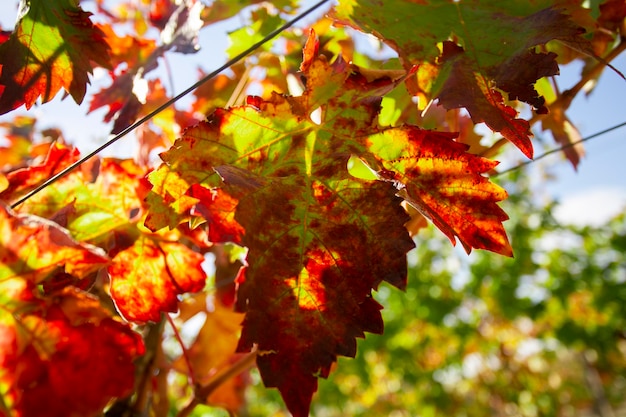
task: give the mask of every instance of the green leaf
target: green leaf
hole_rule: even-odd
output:
[[[579,50],[591,51],[590,43],[581,36],[585,30],[573,22],[563,11],[543,3],[478,1],[449,2],[444,0],[418,3],[407,1],[396,1],[379,8],[373,0],[353,0],[342,2],[338,9],[338,17],[364,31],[378,34],[398,53],[406,69],[421,62],[439,63],[441,68],[432,85],[431,96],[447,109],[466,108],[475,123],[485,122],[493,131],[498,132],[514,144],[530,159],[533,154],[530,127],[527,121],[517,118],[516,110],[505,104],[503,93],[508,93],[508,100],[519,100],[529,103],[539,113],[547,113],[544,100],[534,88],[534,83],[540,78],[559,74],[555,53],[535,53],[534,48],[554,40],[559,40]]]
[[[89,17],[91,13],[83,11],[74,0],[21,0],[17,26],[8,40],[0,45],[0,65],[2,69],[0,84],[5,87],[0,98],[0,114],[6,113],[24,104],[28,110],[40,97],[43,103],[50,101],[62,87],[68,92],[77,103],[81,103],[85,95],[88,76],[92,71],[94,62],[106,68],[110,68],[108,46],[104,40],[104,33],[92,23]]]

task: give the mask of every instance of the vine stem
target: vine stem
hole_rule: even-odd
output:
[[[161,320],[157,323],[149,325],[149,329],[147,334],[144,339],[146,349],[146,353],[141,360],[141,375],[136,384],[135,391],[138,394],[134,398],[132,408],[133,414],[142,415],[147,408],[153,373],[156,365],[157,352],[159,348],[165,321]]]
[[[135,122],[110,139],[102,145],[54,175],[30,191],[9,206],[14,209],[30,198],[76,169],[85,162],[113,144],[172,105],[176,102],[219,74],[221,72],[235,64],[290,27],[310,14],[330,0],[321,0],[292,19],[270,33],[258,42],[254,44],[212,72],[208,74],[189,87],[148,114]]]
[[[252,351],[242,357],[236,362],[214,375],[213,377],[206,385],[198,387],[195,391],[192,399],[177,415],[177,417],[189,417],[197,405],[202,404],[209,395],[225,382],[231,378],[250,368],[253,364],[257,356],[257,350],[255,346]]]

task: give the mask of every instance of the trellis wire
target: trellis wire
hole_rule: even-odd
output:
[[[330,0],[320,0],[320,1],[267,35],[262,39],[228,61],[220,67],[199,80],[195,83],[148,114],[127,127],[115,136],[94,150],[51,177],[10,205],[15,208],[77,168],[82,164],[119,140],[138,127],[150,120],[155,116],[179,100],[219,74],[226,69],[237,63],[251,53],[258,49],[264,44],[278,35],[329,1]]]
[[[505,170],[495,173],[489,177],[494,177],[498,176],[514,171],[530,164],[538,161],[552,154],[569,148],[598,137],[605,134],[622,127],[626,126],[626,121],[621,123],[613,126],[576,141],[570,143],[557,148],[552,149],[534,158],[534,159],[525,161],[519,164]]]

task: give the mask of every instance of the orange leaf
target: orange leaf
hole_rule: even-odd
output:
[[[101,249],[90,245],[74,241],[68,232],[53,222],[36,216],[23,214],[14,215],[10,209],[0,205],[0,281],[18,277],[38,285],[57,270],[62,270],[78,278],[82,278],[106,264],[109,260]]]
[[[40,184],[65,168],[78,159],[79,153],[77,149],[64,146],[56,142],[50,147],[44,160],[40,162],[25,168],[18,169],[7,174],[7,178],[9,182],[10,186],[0,194],[0,199],[9,202],[16,199],[31,189]]]
[[[130,247],[116,254],[108,268],[111,282],[111,295],[120,313],[129,320],[140,322],[159,321],[162,312],[175,312],[178,308],[178,295],[187,292],[195,292],[203,289],[206,277],[201,265],[204,260],[203,256],[176,242],[161,241],[142,234]]]
[[[110,47],[111,65],[114,68],[123,63],[125,64],[127,68],[132,68],[139,64],[143,64],[150,56],[152,52],[156,49],[156,41],[142,37],[135,37],[130,35],[118,36],[110,25],[97,25],[98,29],[102,31],[106,42]]]

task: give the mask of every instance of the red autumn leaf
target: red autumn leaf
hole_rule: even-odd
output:
[[[104,117],[105,122],[115,121],[111,133],[117,134],[132,124],[139,118],[148,114],[165,103],[169,98],[160,80],[146,80],[141,76],[128,72],[114,79],[112,85],[94,94],[89,110],[90,112],[101,107],[108,106],[109,110]],[[168,135],[174,139],[174,130],[178,134],[177,128],[176,111],[172,108],[164,110],[153,118],[152,121]]]
[[[130,395],[134,387],[134,360],[145,351],[141,337],[127,326],[111,318],[109,312],[102,307],[97,299],[84,292],[70,288],[54,296],[53,302],[33,301],[20,305],[27,313],[17,312],[10,316],[0,313],[0,394],[10,403],[11,415],[27,417],[36,416],[64,417],[69,415],[96,416],[112,398]]]
[[[244,233],[243,227],[234,219],[237,200],[225,193],[220,189],[209,190],[195,183],[188,191],[188,195],[199,200],[194,209],[207,220],[209,240],[215,243],[221,243],[232,242],[237,244],[241,243],[241,237]]]
[[[114,256],[111,264],[108,268],[111,284],[111,295],[120,313],[129,320],[138,322],[159,321],[162,312],[175,312],[178,308],[178,295],[187,292],[195,292],[204,289],[206,276],[201,266],[204,257],[198,253],[191,250],[183,244],[161,240],[156,236],[140,235],[130,247],[121,251]]]
[[[488,70],[489,74],[493,79],[497,88],[508,93],[508,100],[519,100],[530,104],[540,114],[546,114],[548,111],[545,105],[545,99],[538,94],[534,87],[535,82],[541,78],[560,74],[556,59],[557,55],[553,53],[539,53],[532,51],[526,51],[513,57],[499,66]]]
[[[427,131],[409,126],[399,128],[387,130],[378,135],[370,137],[370,151],[379,159],[384,170],[381,175],[386,176],[385,172],[393,172],[388,179],[404,183],[401,195],[446,234],[454,245],[457,236],[469,254],[472,248],[485,249],[508,256],[513,254],[502,224],[509,216],[495,203],[508,197],[506,191],[491,182],[482,175],[495,167],[499,163],[467,153],[468,146],[452,140],[457,134]]]
[[[337,172],[330,172],[330,167],[323,167],[328,176],[305,186],[294,178],[264,181],[232,167],[221,167],[217,169],[239,200],[236,218],[246,230],[242,243],[249,248],[245,273],[240,276],[237,303],[238,309],[246,313],[238,351],[249,351],[256,342],[260,351],[257,361],[265,386],[278,388],[294,416],[307,416],[311,397],[317,386],[317,376],[327,377],[338,354],[353,357],[356,353],[356,337],[364,337],[364,332],[382,333],[383,327],[380,306],[370,294],[384,280],[402,288],[406,284],[406,252],[414,246],[403,227],[408,219],[395,196],[396,190],[391,184],[381,182],[369,183],[349,178],[346,171],[341,179],[341,165],[336,165]]]
[[[28,110],[40,97],[43,103],[50,101],[61,88],[68,92],[77,103],[81,103],[85,95],[88,76],[92,70],[94,62],[104,67],[110,68],[108,48],[102,31],[93,25],[89,18],[90,13],[84,11],[72,0],[25,2],[29,6],[22,6],[20,10],[25,11],[19,18],[16,28],[9,39],[0,45],[0,63],[2,70],[0,84],[5,87],[0,99],[0,115],[8,112],[24,104]]]
[[[176,9],[176,5],[174,1],[170,0],[156,0],[150,3],[150,11],[149,18],[152,25],[160,29],[163,29]]]
[[[278,387],[291,412],[297,416],[307,415],[311,397],[317,386],[317,376],[326,377],[338,355],[354,356],[357,336],[383,330],[379,307],[370,294],[383,280],[403,289],[406,278],[406,252],[414,246],[403,225],[409,219],[396,195],[399,187],[412,191],[405,196],[406,200],[447,198],[439,207],[428,201],[428,210],[442,210],[441,217],[431,219],[450,237],[459,236],[465,245],[511,253],[500,221],[505,220],[496,204],[506,194],[480,174],[496,164],[465,152],[466,146],[453,141],[450,136],[409,126],[384,129],[376,125],[382,96],[405,78],[389,71],[367,72],[338,59],[332,65],[322,56],[313,56],[316,48],[307,46],[302,68],[307,90],[299,98],[274,94],[269,100],[249,96],[247,106],[216,110],[207,120],[187,130],[171,149],[161,155],[165,163],[149,176],[154,187],[147,201],[154,216],[145,223],[154,230],[189,220],[203,203],[199,191],[209,194],[226,184],[224,191],[236,201],[235,220],[245,229],[240,242],[248,248],[247,267],[240,277],[236,306],[246,313],[239,351],[247,351],[256,343],[260,351],[257,361],[265,385]],[[364,181],[348,175],[347,162],[353,154],[381,171],[381,181]],[[381,141],[397,137],[394,150],[407,161],[399,163],[377,148]],[[433,166],[432,175],[421,180],[414,171]],[[459,216],[473,198],[477,206],[463,218]],[[204,211],[208,221],[216,221],[215,213]],[[319,120],[311,120],[313,111],[319,112]],[[472,239],[470,229],[479,236]]]
[[[450,42],[444,42],[444,50],[442,58],[444,67],[449,66],[449,75],[438,95],[439,103],[447,109],[466,108],[475,123],[485,122],[492,130],[499,132],[507,139],[516,145],[527,157],[532,158],[533,150],[531,140],[530,124],[526,120],[516,118],[517,114],[516,110],[504,104],[504,99],[499,91],[490,87],[488,79],[473,71],[472,62],[461,48]]]
[[[128,395],[132,391],[134,374],[132,362],[142,351],[141,339],[126,326],[112,320],[109,313],[101,307],[96,299],[70,287],[55,295],[50,303],[36,298],[42,283],[44,289],[51,290],[50,283],[58,282],[58,277],[70,277],[84,279],[110,261],[101,249],[74,241],[67,231],[51,221],[31,215],[21,214],[15,215],[2,205],[0,213],[0,395],[9,400],[13,415],[24,416],[48,415],[53,416],[80,415],[94,415],[113,397]],[[110,373],[110,365],[115,365],[119,372]]]
[[[92,111],[101,107],[108,106],[109,110],[104,119],[106,123],[114,119],[112,133],[116,134],[121,132],[138,118],[164,103],[168,98],[164,93],[164,89],[158,79],[148,81],[145,77],[147,73],[157,68],[158,64],[157,60],[166,52],[171,50],[182,53],[195,53],[199,49],[198,40],[198,31],[204,25],[200,17],[204,6],[199,0],[185,0],[171,9],[167,17],[167,23],[161,32],[161,38],[162,44],[156,48],[154,42],[149,42],[128,36],[120,38],[110,29],[106,30],[107,40],[112,46],[113,62],[126,62],[127,68],[123,74],[113,75],[113,81],[111,85],[94,95],[88,111]],[[163,119],[165,114],[170,113],[169,119],[174,119],[174,109],[169,109],[156,116],[154,120]],[[126,59],[129,50],[134,52],[133,46],[139,47],[139,53],[135,52],[131,60]],[[159,126],[166,130],[171,124],[169,120]],[[153,6],[165,11],[164,4]]]
[[[93,96],[89,109],[90,112],[101,107],[108,106],[109,110],[104,117],[105,123],[115,119],[114,125],[111,133],[115,134],[119,133],[135,121],[142,105],[141,101],[137,97],[134,91],[135,83],[146,82],[143,78],[137,76],[130,72],[127,72],[115,78],[112,85],[100,91]]]

